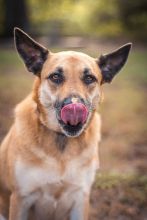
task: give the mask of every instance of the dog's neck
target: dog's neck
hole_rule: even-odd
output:
[[[56,131],[51,130],[46,126],[39,120],[40,126],[40,128],[41,126],[43,130],[44,129],[46,133],[48,133],[50,137],[50,135],[51,133],[53,138],[54,138],[56,145],[57,149],[62,152],[64,151],[66,147],[68,142],[68,138],[64,133]],[[39,116],[39,113],[38,114]]]

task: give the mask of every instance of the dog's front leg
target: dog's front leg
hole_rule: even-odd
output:
[[[29,204],[26,199],[27,198],[23,198],[21,197],[16,193],[12,193],[10,200],[10,205],[9,216],[9,220],[27,220],[28,214],[28,209],[30,208]]]
[[[61,199],[58,202],[57,208],[56,209],[55,214],[53,219],[56,220],[66,220],[64,219],[73,220],[88,220],[89,202],[89,196],[88,194],[83,192],[83,190],[79,189],[71,189],[73,190],[69,191],[63,195]]]
[[[81,193],[80,191],[77,195],[76,193],[74,201],[70,214],[70,220],[88,220],[89,208],[89,195],[81,191]]]

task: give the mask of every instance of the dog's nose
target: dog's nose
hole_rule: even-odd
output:
[[[69,96],[69,97],[64,99],[62,107],[64,107],[66,105],[73,103],[83,103],[84,105],[84,102],[83,98],[82,98],[79,96],[75,96],[77,95],[73,96]]]
[[[61,118],[65,124],[69,124],[73,126],[75,126],[80,123],[84,124],[85,120],[86,121],[88,114],[88,110],[86,106],[84,104],[80,103],[72,103],[65,105],[61,110]]]
[[[65,99],[63,103],[64,107],[65,106],[72,103],[72,99],[73,98],[69,97]]]

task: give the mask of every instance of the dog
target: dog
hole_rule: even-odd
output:
[[[104,83],[110,83],[114,77],[124,65],[127,59],[131,47],[131,43],[126,44],[111,53],[103,55],[95,59],[81,52],[67,51],[53,53],[38,43],[19,28],[15,28],[15,45],[18,52],[25,64],[29,72],[31,72],[36,76],[33,86],[32,92],[20,103],[15,107],[15,121],[0,147],[0,220],[59,220],[88,220],[89,198],[91,187],[94,181],[96,171],[99,167],[98,146],[100,139],[101,121],[97,109],[102,97],[102,90],[101,88]]]

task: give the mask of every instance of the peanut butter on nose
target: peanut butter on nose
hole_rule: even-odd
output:
[[[73,97],[71,100],[72,103],[77,103],[78,102],[78,98]]]

